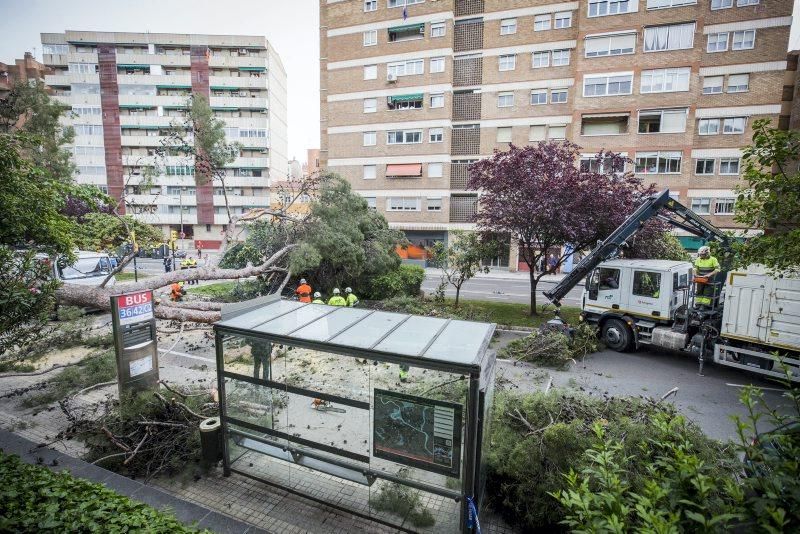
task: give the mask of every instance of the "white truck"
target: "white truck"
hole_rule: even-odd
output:
[[[713,284],[716,290],[710,306],[696,305],[694,299],[693,266],[688,262],[660,260],[613,259],[627,240],[651,217],[658,217],[702,237],[726,242],[728,237],[670,197],[667,189],[644,202],[630,218],[580,262],[565,279],[545,295],[557,305],[560,299],[585,276],[585,287],[582,298],[582,320],[599,325],[602,341],[612,350],[623,351],[646,345],[688,352],[697,357],[701,367],[707,361],[775,377],[787,376],[777,362],[781,361],[789,370],[792,380],[800,382],[800,277],[772,277],[758,266],[722,273]]]

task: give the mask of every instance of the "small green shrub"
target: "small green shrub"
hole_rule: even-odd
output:
[[[54,473],[43,467],[25,464],[18,457],[0,453],[0,500],[3,512],[0,516],[0,532],[132,532],[137,531],[183,533],[198,532],[196,528],[187,527],[172,516],[118,494],[102,485],[76,478],[65,472]]]
[[[424,506],[418,493],[410,487],[395,483],[390,483],[382,486],[375,496],[370,501],[371,506],[379,511],[392,513],[401,517],[408,521],[412,526],[423,528],[435,525],[435,520],[431,512]]]
[[[52,403],[89,386],[113,380],[117,374],[115,354],[113,350],[108,350],[100,353],[92,354],[77,364],[66,368],[52,379],[47,382],[47,386],[44,392],[25,397],[21,405],[25,407],[34,407]]]
[[[395,269],[379,276],[372,278],[368,284],[367,292],[370,299],[379,300],[404,296],[415,297],[419,295],[421,286],[425,277],[425,272],[423,268],[417,265],[409,264],[402,264]]]

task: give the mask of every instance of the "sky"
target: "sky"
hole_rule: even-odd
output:
[[[68,30],[217,34],[265,35],[281,58],[287,72],[288,92],[288,129],[289,159],[296,157],[301,163],[306,161],[306,148],[319,148],[319,0],[59,0],[0,0],[0,61],[10,63],[23,56],[25,51],[35,52],[36,58],[41,60],[41,47],[40,33],[59,33]]]

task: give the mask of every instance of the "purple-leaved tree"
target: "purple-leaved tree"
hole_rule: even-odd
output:
[[[511,145],[508,151],[495,153],[492,157],[474,163],[470,168],[469,189],[481,191],[476,221],[479,232],[510,235],[518,243],[520,256],[529,269],[531,315],[536,315],[536,295],[537,285],[546,272],[536,272],[535,268],[551,249],[562,247],[556,266],[560,266],[569,254],[564,245],[568,244],[577,251],[591,248],[615,229],[637,206],[643,195],[652,193],[652,186],[647,188],[630,172],[624,172],[627,159],[615,153],[601,151],[590,161],[580,161],[580,147],[568,141],[547,141],[534,146],[519,147]]]

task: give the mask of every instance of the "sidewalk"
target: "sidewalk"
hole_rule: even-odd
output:
[[[477,273],[473,279],[484,279],[513,280],[529,282],[529,273],[520,271],[516,272],[511,272],[504,268],[496,268],[487,273]],[[562,280],[567,275],[563,273],[561,274],[549,274],[542,277],[540,282],[545,282],[556,283]],[[428,267],[425,271],[426,278],[439,278],[442,273],[441,269]]]

